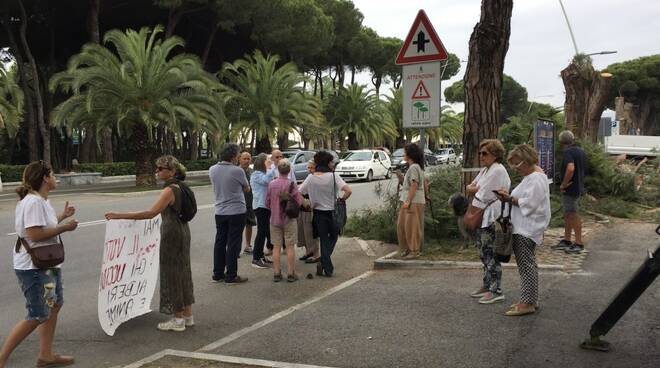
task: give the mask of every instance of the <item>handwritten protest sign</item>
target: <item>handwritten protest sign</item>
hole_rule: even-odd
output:
[[[98,311],[99,321],[103,329],[108,335],[113,336],[119,325],[133,318],[151,312],[150,306],[158,278],[161,216],[159,215],[151,220],[111,220],[106,223],[106,229],[101,274],[98,292]]]

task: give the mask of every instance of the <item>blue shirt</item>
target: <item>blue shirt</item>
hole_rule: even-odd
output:
[[[247,213],[247,211],[244,193],[244,188],[249,186],[244,169],[224,161],[212,166],[209,170],[209,175],[212,185],[215,197],[215,215],[234,215]]]
[[[565,189],[564,194],[576,197],[580,196],[585,193],[584,180],[586,165],[586,156],[583,150],[576,146],[571,146],[563,151],[560,176],[561,181],[563,182],[568,164],[573,163],[574,165],[574,172],[570,182],[573,183]]]
[[[250,180],[250,185],[252,189],[253,196],[252,209],[261,208],[266,208],[266,194],[268,189],[268,185],[273,179],[273,172],[266,173],[259,171],[255,170],[252,174]]]

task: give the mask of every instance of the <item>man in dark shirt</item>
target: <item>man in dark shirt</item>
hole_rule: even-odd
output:
[[[580,253],[585,249],[582,240],[582,232],[581,221],[578,211],[578,201],[581,195],[584,194],[584,179],[586,164],[586,156],[583,150],[575,145],[575,139],[572,131],[562,131],[559,136],[559,141],[563,151],[563,155],[560,174],[561,178],[560,190],[562,193],[562,206],[564,213],[565,228],[564,239],[559,242],[555,249],[563,249],[567,253]],[[571,242],[571,237],[573,231],[575,234],[575,242]]]

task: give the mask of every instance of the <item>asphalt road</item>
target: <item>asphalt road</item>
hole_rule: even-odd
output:
[[[157,311],[120,326],[114,337],[107,337],[101,329],[97,317],[97,291],[104,237],[104,213],[111,210],[128,211],[148,208],[157,196],[158,192],[112,195],[101,195],[88,192],[74,193],[62,190],[54,193],[50,198],[56,210],[60,212],[66,200],[76,207],[76,218],[81,224],[76,231],[62,235],[68,258],[63,266],[65,303],[57,330],[56,347],[59,352],[73,354],[78,358],[78,367],[105,367],[129,363],[169,346],[182,346],[189,349],[197,348],[211,341],[257,321],[316,294],[371,268],[372,257],[368,257],[355,241],[347,241],[346,245],[337,249],[337,271],[334,279],[302,280],[294,285],[285,283],[272,287],[272,273],[268,270],[257,270],[249,266],[250,256],[243,256],[239,261],[239,273],[250,278],[247,285],[228,287],[210,282],[212,263],[212,251],[215,228],[212,205],[213,197],[211,187],[194,187],[200,211],[191,223],[192,243],[192,263],[196,298],[195,315],[198,326],[183,339],[178,335],[162,333],[155,329],[156,324],[164,319]],[[14,229],[14,213],[15,199],[6,198],[0,202],[0,230],[3,253],[0,264],[0,279],[7,281],[0,284],[0,341],[4,338],[15,322],[25,316],[24,302],[13,271],[11,253],[15,242]],[[378,205],[379,201],[372,188],[377,184],[393,182],[375,181],[370,183],[351,183],[355,194],[347,201],[349,210]],[[38,345],[35,333],[12,354],[11,367],[32,367]],[[298,272],[304,275],[314,271],[314,266],[300,264]],[[157,292],[151,309],[158,310]]]

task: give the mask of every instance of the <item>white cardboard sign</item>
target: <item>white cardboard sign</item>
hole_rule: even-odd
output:
[[[151,312],[151,303],[158,278],[159,268],[160,236],[161,215],[149,220],[110,220],[106,224],[105,240],[103,250],[103,258],[98,293],[98,315],[100,324],[106,334],[113,336],[118,326],[124,322],[144,314]]]
[[[421,128],[438,127],[440,118],[440,91],[441,61],[434,62],[403,65],[403,128]]]

